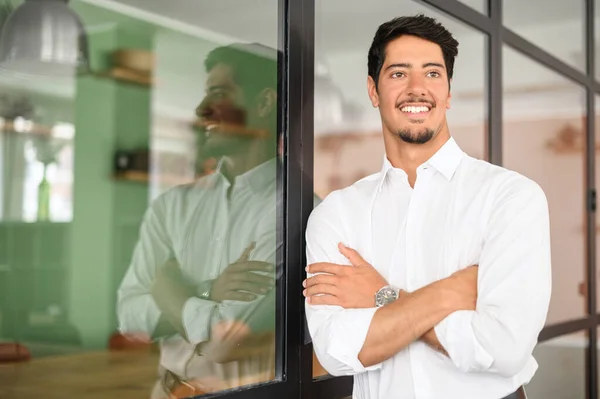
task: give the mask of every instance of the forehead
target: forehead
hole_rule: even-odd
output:
[[[442,51],[440,46],[433,42],[415,36],[405,35],[394,40],[387,44],[385,54],[384,69],[387,65],[401,63],[407,63],[416,65],[429,62],[439,63],[445,65]]]
[[[234,72],[233,67],[227,64],[222,63],[218,63],[211,69],[208,72],[206,83],[208,87],[213,86],[217,86],[226,85],[231,86],[235,85],[234,76]]]

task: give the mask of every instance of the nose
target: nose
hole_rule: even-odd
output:
[[[212,108],[211,103],[208,96],[206,96],[202,101],[196,108],[195,112],[197,117],[201,118],[208,119],[212,116],[213,112]]]
[[[426,95],[425,82],[423,77],[416,74],[413,74],[409,79],[407,90],[407,94],[413,96],[420,97]]]

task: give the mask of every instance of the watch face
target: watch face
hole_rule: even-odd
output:
[[[376,299],[376,306],[383,306],[390,303],[394,302],[398,297],[398,293],[393,287],[389,286],[385,286],[377,292]]]

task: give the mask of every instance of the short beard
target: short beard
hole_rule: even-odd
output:
[[[435,132],[431,129],[427,128],[415,133],[410,130],[411,129],[405,128],[407,129],[402,129],[395,135],[405,142],[411,144],[424,144],[430,141],[433,137]]]

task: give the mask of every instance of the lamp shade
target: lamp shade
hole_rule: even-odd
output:
[[[8,18],[3,26],[0,38],[0,68],[18,74],[41,76],[64,77],[72,76],[79,70],[88,68],[88,56],[87,37],[81,22],[75,13],[69,8],[66,0],[25,0]]]

